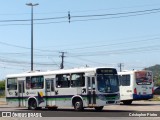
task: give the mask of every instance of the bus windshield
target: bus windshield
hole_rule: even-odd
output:
[[[137,85],[151,85],[153,81],[152,78],[152,72],[143,71],[139,71],[135,73],[136,77],[136,81]]]
[[[119,87],[118,76],[116,75],[100,74],[98,74],[97,77],[97,83],[98,91],[104,93],[111,93],[118,92],[119,91]]]

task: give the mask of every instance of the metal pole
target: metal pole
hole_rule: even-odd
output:
[[[28,3],[25,5],[31,6],[31,71],[33,71],[33,7],[39,5],[38,3],[34,4],[30,3]]]
[[[33,71],[33,4],[31,7],[31,71]]]

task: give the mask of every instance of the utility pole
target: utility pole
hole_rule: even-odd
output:
[[[118,66],[120,69],[120,73],[122,71],[122,67],[125,65],[123,63],[119,63]]]
[[[39,5],[38,3],[34,4],[30,3],[26,3],[26,5],[31,7],[31,71],[33,71],[33,7]]]
[[[62,58],[62,61],[60,65],[60,69],[63,69],[64,67],[64,57],[67,57],[63,55],[67,52],[60,52],[62,55],[59,56]]]

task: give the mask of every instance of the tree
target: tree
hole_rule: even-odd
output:
[[[156,64],[157,65],[151,66],[149,67],[144,69],[144,70],[148,70],[152,71],[153,75],[154,83],[155,86],[160,86],[160,65]]]
[[[1,80],[0,83],[0,90],[5,90],[5,80]]]

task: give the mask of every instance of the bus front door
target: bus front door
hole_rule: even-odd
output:
[[[24,94],[25,92],[24,85],[24,81],[18,81],[18,94],[17,92],[18,95],[19,107],[21,107],[25,106]]]
[[[54,107],[55,105],[55,97],[54,99],[55,95],[54,83],[54,79],[53,78],[49,78],[49,80],[47,77],[46,82],[46,106],[49,107]]]
[[[87,77],[87,81],[88,85],[87,83],[88,93],[88,102],[89,106],[95,106],[96,102],[96,96],[95,83],[95,77]]]

